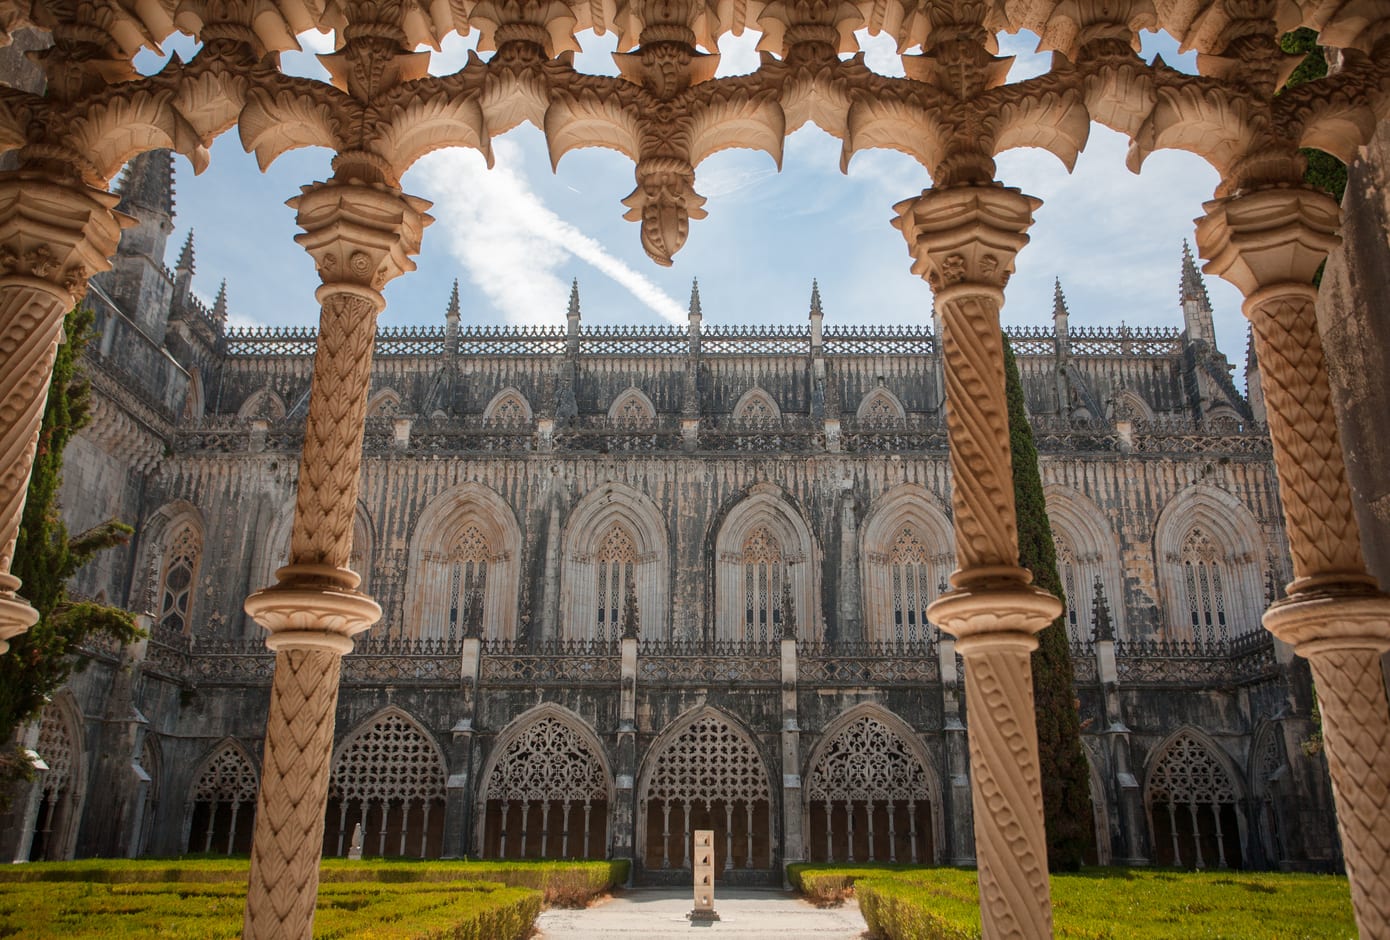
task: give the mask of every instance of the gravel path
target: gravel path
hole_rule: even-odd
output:
[[[859,940],[865,936],[866,925],[853,899],[840,908],[818,909],[789,891],[729,888],[715,893],[715,908],[721,919],[710,925],[692,925],[686,917],[693,906],[691,889],[643,888],[618,891],[584,910],[547,910],[538,918],[539,940],[617,940],[634,937],[643,940],[666,940],[717,937],[727,940],[764,940],[769,937],[803,940]]]

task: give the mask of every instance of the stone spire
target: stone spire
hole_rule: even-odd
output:
[[[1097,575],[1094,581],[1093,608],[1093,620],[1094,640],[1099,641],[1111,641],[1115,639],[1108,602],[1105,595],[1101,577]]]
[[[813,278],[809,313],[808,317],[811,325],[811,344],[814,349],[821,346],[823,342],[823,319],[824,315],[817,280]]]
[[[1189,342],[1204,342],[1214,346],[1215,342],[1212,309],[1204,281],[1191,252],[1189,243],[1184,239],[1182,254],[1182,267],[1180,283],[1180,299],[1183,311],[1186,334]]]
[[[194,230],[190,228],[176,265],[176,272],[187,272],[190,276],[195,272],[194,236]]]
[[[581,318],[580,300],[577,276],[572,282],[567,311],[567,328],[569,336],[577,337],[579,333]]]
[[[688,315],[691,321],[695,322],[702,319],[702,311],[698,283],[698,278],[692,278],[692,286],[688,310]]]
[[[1253,336],[1253,329],[1247,326],[1247,350],[1246,373],[1247,399],[1252,415],[1257,422],[1263,425],[1267,422],[1267,411],[1258,359]]]
[[[635,579],[628,578],[626,586],[621,624],[621,638],[626,639],[637,639],[640,632],[640,619],[635,588]]]
[[[1055,341],[1059,355],[1065,355],[1069,350],[1069,310],[1063,289],[1060,283],[1060,278],[1054,278],[1054,285],[1053,316],[1055,332]]]
[[[225,327],[228,312],[227,307],[227,281],[223,278],[213,305],[212,312],[212,316],[215,322],[220,325]]]
[[[459,346],[460,312],[459,285],[457,278],[455,278],[446,310],[446,350],[451,353],[457,353]]]

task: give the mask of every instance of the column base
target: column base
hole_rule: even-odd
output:
[[[341,655],[351,651],[353,637],[381,619],[382,609],[372,598],[355,590],[360,578],[348,569],[316,564],[288,565],[277,570],[277,584],[251,594],[243,604],[245,611],[271,634],[265,641],[269,649],[324,649]]]
[[[1037,647],[1036,634],[1053,622],[1062,612],[1062,602],[1045,591],[1031,584],[1031,574],[1023,568],[1002,567],[995,569],[979,569],[952,575],[953,588],[928,606],[928,616],[956,639],[955,651],[964,658],[981,647],[1008,644],[1022,645],[1029,651]]]

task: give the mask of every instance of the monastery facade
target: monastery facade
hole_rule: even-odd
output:
[[[576,285],[563,327],[465,328],[455,291],[440,326],[377,331],[351,566],[384,615],[343,660],[323,853],[342,856],[359,824],[368,855],[632,858],[639,881],[688,880],[690,831],[712,827],[726,882],[767,883],[791,860],[974,863],[965,691],[954,640],[927,617],[955,567],[940,328],[837,328],[814,289],[805,328],[709,327],[693,292],[687,328],[586,328]],[[1184,330],[1074,327],[1059,284],[1051,328],[1008,331],[1022,373],[1063,577],[1100,863],[1331,869],[1341,862],[1325,759],[1305,746],[1314,732],[1308,666],[1260,626],[1260,615],[1293,576],[1254,357],[1242,395],[1214,338],[1211,306],[1190,254],[1180,268]],[[228,329],[225,288],[211,309],[195,298],[192,234],[172,271],[162,261],[173,224],[171,157],[159,151],[136,158],[122,181],[120,210],[135,217],[110,272],[91,279],[97,333],[88,354],[96,420],[70,444],[62,499],[74,531],[114,515],[137,527],[130,546],[103,554],[79,577],[78,592],[139,612],[150,636],[132,649],[97,648],[27,734],[48,769],[13,801],[3,849],[13,859],[248,851],[251,841],[274,656],[242,603],[288,561],[316,331]]]

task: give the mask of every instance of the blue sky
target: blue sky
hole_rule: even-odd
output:
[[[429,155],[404,177],[406,191],[436,203],[416,271],[389,284],[383,324],[441,324],[454,278],[459,280],[464,324],[562,324],[571,278],[579,278],[585,325],[683,323],[692,277],[698,277],[706,323],[804,324],[812,277],[819,279],[828,324],[898,324],[927,322],[932,298],[925,282],[913,275],[903,236],[889,224],[894,203],[931,185],[926,171],[909,156],[889,151],[861,152],[843,176],[838,169],[840,142],[812,125],[789,137],[780,175],[768,155],[744,150],[717,153],[697,169],[696,190],[707,197],[708,219],[692,223],[690,238],[670,269],[658,267],[642,252],[636,223],[623,221],[621,199],[633,189],[632,164],[618,153],[595,149],[570,153],[552,174],[542,134],[528,124],[494,140],[496,166],[489,172],[476,152],[449,149]],[[1162,151],[1150,157],[1139,176],[1124,169],[1127,139],[1096,124],[1073,175],[1043,150],[1015,150],[998,157],[999,179],[1045,200],[1008,288],[1003,320],[1010,325],[1050,325],[1054,277],[1061,278],[1074,325],[1181,326],[1178,287],[1181,244],[1219,180],[1209,165],[1191,154]],[[328,177],[331,154],[321,148],[290,152],[261,174],[233,130],[215,142],[210,169],[197,178],[181,157],[176,164],[177,216],[167,259],[172,264],[190,226],[196,230],[196,289],[209,300],[225,277],[234,325],[310,325],[318,320],[313,294],[318,282],[307,254],[294,243],[293,212],[283,204],[302,184]],[[1221,349],[1243,371],[1246,333],[1237,291],[1209,277]],[[1013,80],[1046,71],[1050,57],[1034,53],[1035,36],[1000,36],[1001,55],[1016,55]],[[613,74],[614,37],[584,33],[576,66],[583,72]],[[736,74],[756,67],[756,32],[723,40],[720,74]],[[331,50],[332,36],[302,35],[305,51],[282,57],[288,72],[324,76],[312,53]],[[860,34],[869,66],[886,74],[903,74],[891,39]],[[451,38],[433,58],[432,71],[446,74],[461,66],[477,35]],[[1191,71],[1193,64],[1167,36],[1149,34],[1143,53]],[[177,36],[164,45],[188,58],[196,47]],[[157,69],[158,61],[147,53],[141,67]]]

